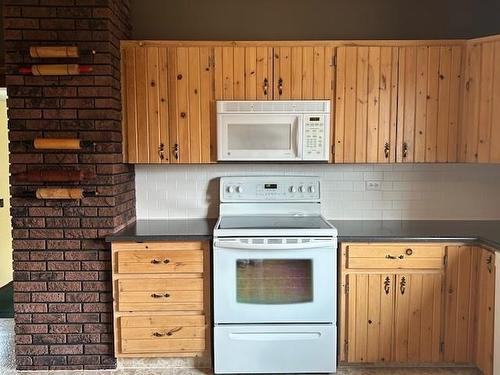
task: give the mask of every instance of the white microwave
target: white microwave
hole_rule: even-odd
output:
[[[219,161],[328,161],[329,157],[330,117],[330,100],[298,100],[296,101],[217,101],[217,148]]]

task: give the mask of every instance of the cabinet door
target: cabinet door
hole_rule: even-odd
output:
[[[397,100],[397,73],[398,49],[393,47],[339,47],[337,51],[335,122],[335,163],[364,163],[369,162],[378,163],[395,162],[395,157]]]
[[[440,273],[424,274],[411,273],[397,275],[395,289],[395,317],[394,340],[394,362],[424,363],[440,362],[440,354],[442,310],[442,277]]]
[[[404,47],[399,49],[399,76],[398,83],[397,162],[457,162],[458,136],[458,125],[460,94],[460,78],[462,62],[462,46],[420,46],[416,47]]]
[[[124,148],[125,160],[131,163],[168,163],[169,159],[167,149],[169,142],[167,96],[167,48],[149,47],[127,47],[122,49],[122,94],[123,102]]]
[[[477,300],[476,320],[477,322],[475,362],[484,375],[493,375],[493,346],[494,340],[495,302],[495,255],[489,251],[482,249],[478,265]]]
[[[272,99],[272,47],[215,47],[215,96],[217,100],[265,100]]]
[[[170,157],[171,163],[208,163],[216,160],[215,149],[215,118],[213,98],[213,68],[211,62],[213,54],[213,49],[209,47],[169,47],[168,52],[169,77],[168,82],[169,101]]]
[[[475,336],[475,316],[474,312],[476,304],[477,272],[478,261],[481,253],[479,248],[470,246],[447,246],[447,263],[445,271],[445,314],[446,318],[444,322],[444,347],[443,360],[447,363],[473,363],[475,346],[474,342]]]
[[[460,146],[460,161],[467,162],[496,163],[500,162],[500,125],[500,78],[500,40],[472,44],[468,46],[465,67],[465,80],[463,114],[462,131]]]
[[[296,100],[329,99],[333,98],[333,77],[334,51],[333,47],[325,46],[313,46],[301,47],[278,47],[274,48],[274,100]]]
[[[383,274],[349,274],[348,279],[348,292],[346,312],[347,322],[347,340],[345,348],[348,362],[390,362],[392,358],[391,353],[392,347],[394,300],[394,285],[395,279],[393,275]]]

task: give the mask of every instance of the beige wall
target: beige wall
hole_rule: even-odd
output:
[[[9,200],[9,173],[8,150],[7,114],[6,107],[6,94],[5,89],[0,88],[0,198],[4,198],[4,207],[0,208],[0,288],[12,280],[12,267],[11,226],[9,209],[10,205]]]

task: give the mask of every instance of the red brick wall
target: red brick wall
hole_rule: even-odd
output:
[[[129,0],[5,0],[4,5],[4,29],[5,35],[10,149],[14,267],[17,369],[97,369],[114,367],[110,270],[110,250],[103,237],[118,230],[135,217],[134,173],[132,167],[122,164],[120,97],[119,40],[129,37]],[[19,197],[27,190],[31,191],[39,185],[16,182],[16,173],[41,167],[78,168],[93,171],[97,177],[79,184],[87,191],[98,191],[98,196],[85,198],[80,201],[48,201]],[[17,68],[35,63],[54,63],[62,60],[35,60],[28,56],[29,45],[78,45],[82,49],[94,49],[96,54],[79,57],[78,63],[92,65],[93,73],[70,77],[41,77],[18,75]],[[95,148],[67,152],[34,150],[32,140],[36,137],[74,137],[95,142]]]

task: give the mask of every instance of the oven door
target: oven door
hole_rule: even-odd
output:
[[[311,239],[294,244],[289,243],[271,244],[264,241],[260,244],[242,242],[238,239],[225,239],[214,241],[214,319],[216,324],[267,323],[287,323],[291,322],[310,323],[334,323],[336,319],[336,282],[337,278],[336,259],[336,244],[332,238]]]
[[[218,160],[223,161],[267,160],[290,161],[302,159],[302,115],[298,114],[230,114],[219,114],[217,123],[218,139]]]

